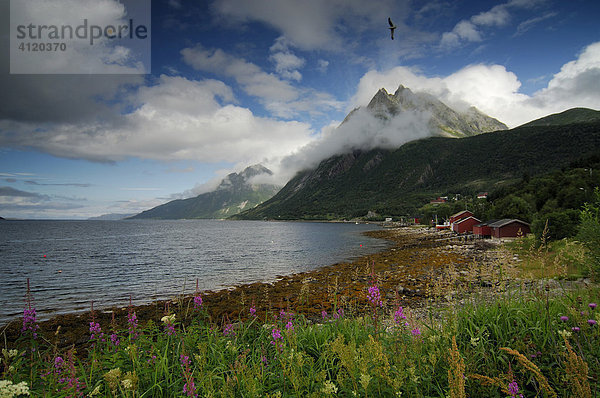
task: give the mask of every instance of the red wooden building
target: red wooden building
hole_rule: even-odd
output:
[[[456,213],[450,217],[449,221],[452,224],[456,222],[461,219],[469,217],[473,217],[474,215],[473,213],[467,210],[463,210],[463,211]]]
[[[482,222],[475,217],[469,216],[470,217],[463,218],[453,223],[452,226],[453,231],[457,233],[472,233],[474,225],[480,224]]]
[[[524,236],[531,233],[530,226],[529,224],[523,221],[516,219],[503,219],[492,223],[488,225],[491,230],[491,236],[498,238],[503,238],[508,237],[512,238],[520,236]]]
[[[489,225],[490,224],[497,221],[498,220],[492,220],[490,221],[478,224],[473,226],[473,234],[478,237],[481,238],[488,238],[492,236],[492,231]]]

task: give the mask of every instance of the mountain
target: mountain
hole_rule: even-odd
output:
[[[172,201],[143,212],[132,217],[129,219],[195,219],[226,218],[246,209],[252,208],[273,196],[281,188],[275,185],[265,184],[252,184],[252,179],[257,176],[273,174],[270,170],[260,165],[247,167],[242,173],[232,173],[225,177],[214,191],[201,194],[193,198]]]
[[[260,219],[336,219],[364,217],[369,211],[388,216],[411,215],[418,214],[418,209],[436,196],[449,193],[475,193],[479,191],[491,191],[500,184],[515,181],[526,175],[532,176],[558,169],[578,159],[600,153],[600,121],[589,123],[560,124],[545,126],[528,126],[458,139],[443,137],[433,137],[410,142],[394,150],[377,149],[367,150],[356,150],[350,153],[334,156],[323,161],[314,169],[300,172],[281,189],[277,195],[255,208],[240,214],[235,218]]]
[[[108,220],[112,221],[117,220],[122,220],[133,216],[136,214],[132,214],[112,213],[108,213],[110,214],[99,215],[101,216],[91,217],[87,219],[90,220]]]
[[[598,111],[586,108],[573,108],[560,113],[553,114],[533,121],[523,125],[524,126],[551,126],[566,125],[576,123],[581,123],[596,122],[600,121],[600,111]]]
[[[367,106],[367,110],[378,118],[385,120],[390,120],[406,112],[418,112],[430,114],[429,128],[434,135],[460,138],[493,131],[507,129],[506,125],[482,113],[473,106],[462,112],[454,110],[430,94],[417,92],[413,93],[410,89],[400,85],[394,94],[389,94],[383,87],[378,91]],[[344,123],[351,119],[356,109],[345,118]]]

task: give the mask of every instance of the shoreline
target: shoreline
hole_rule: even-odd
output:
[[[391,245],[382,251],[360,257],[352,261],[333,264],[309,271],[283,276],[277,275],[275,281],[243,284],[220,290],[201,292],[205,310],[211,322],[221,325],[240,318],[246,319],[253,304],[256,308],[259,319],[267,319],[267,315],[285,311],[304,315],[307,319],[317,322],[322,319],[322,311],[326,311],[330,317],[339,307],[347,314],[360,315],[370,311],[366,298],[366,292],[372,281],[373,271],[388,310],[398,305],[411,308],[418,308],[433,298],[446,295],[454,291],[456,280],[472,278],[471,282],[486,283],[483,276],[471,275],[474,263],[482,269],[482,262],[498,261],[497,255],[490,258],[484,254],[491,248],[487,242],[451,242],[442,240],[443,234],[423,228],[399,227],[368,231],[366,235],[390,241]],[[93,317],[90,311],[60,315],[40,322],[39,334],[49,341],[54,341],[60,347],[85,345],[89,339],[89,322],[93,319],[101,325],[104,330],[109,330],[112,323],[116,329],[126,329],[129,307],[113,307],[94,311]],[[181,296],[174,299],[157,301],[132,307],[142,327],[149,321],[158,322],[169,311],[177,314],[177,319],[186,324],[192,320],[193,296]],[[21,317],[2,327],[9,343],[13,343],[20,335]]]

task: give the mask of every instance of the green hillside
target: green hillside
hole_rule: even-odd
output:
[[[192,198],[175,200],[145,211],[130,218],[135,219],[220,219],[229,217],[247,209],[252,208],[270,198],[278,191],[280,187],[268,184],[251,184],[251,178],[265,174],[271,174],[271,171],[259,165],[247,167],[242,173],[232,173],[225,177],[214,191],[204,193]]]
[[[550,115],[546,117],[532,121],[520,127],[535,126],[548,126],[552,125],[556,126],[561,125],[565,125],[577,123],[588,123],[600,121],[600,111],[598,111],[586,108],[575,108],[559,113]]]
[[[240,214],[238,218],[265,219],[338,219],[363,217],[370,211],[389,216],[418,214],[418,209],[438,195],[453,192],[467,194],[479,191],[492,191],[502,184],[517,181],[525,175],[533,176],[561,168],[571,162],[600,152],[600,122],[550,126],[527,126],[460,139],[436,137],[410,142],[393,151],[381,150],[359,151],[330,158],[322,162],[316,169],[299,173],[275,196],[258,207]]]

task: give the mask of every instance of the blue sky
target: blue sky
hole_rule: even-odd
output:
[[[283,184],[293,173],[345,148],[353,138],[334,129],[352,108],[366,105],[380,87],[392,92],[401,84],[415,91],[430,92],[452,106],[472,105],[512,127],[543,116],[578,106],[600,109],[600,1],[519,0],[491,1],[305,0],[217,0],[213,1],[157,0],[151,3],[151,74],[137,74],[131,63],[118,64],[123,74],[25,74],[10,74],[9,38],[14,34],[10,27],[9,0],[0,0],[1,30],[0,97],[0,216],[7,218],[84,218],[109,213],[136,213],[173,199],[192,196],[210,189],[224,174],[261,162],[275,171],[275,181]],[[127,19],[127,8],[113,0],[51,0],[57,6],[42,13],[45,21],[103,15]],[[107,68],[106,59],[122,54],[109,44],[74,55],[60,54],[62,64],[78,67],[83,63]],[[43,0],[22,0],[33,16]],[[388,16],[396,23],[395,39],[391,41],[387,23]],[[35,66],[52,68],[50,55]],[[400,129],[389,134],[406,134]]]

